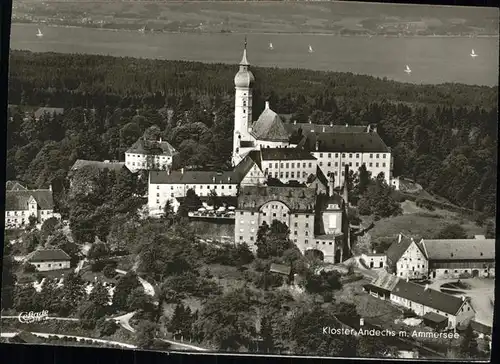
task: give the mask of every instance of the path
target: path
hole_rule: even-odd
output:
[[[138,348],[134,345],[128,344],[115,341],[85,337],[72,335],[58,334],[51,333],[35,332],[29,332],[33,335],[40,337],[47,338],[51,336],[56,336],[60,338],[75,338],[79,341],[84,340],[90,340],[96,343],[105,343],[124,347],[125,348]],[[1,332],[0,337],[11,338],[19,334],[16,332]]]
[[[140,277],[138,277],[139,282],[140,282],[144,289],[145,294],[154,297],[155,295],[155,290],[152,284]],[[116,272],[123,275],[127,274],[127,271],[122,270],[118,269],[115,269],[115,273]]]
[[[160,339],[160,340],[169,344],[177,346],[184,347],[191,350],[200,351],[210,351],[209,349],[189,344],[186,344],[171,340],[164,339]]]
[[[135,332],[135,330],[130,324],[130,319],[134,316],[136,312],[135,311],[116,317],[107,318],[104,320],[113,320],[115,321],[125,329],[133,333]],[[79,318],[57,317],[46,317],[47,320],[70,321],[80,321],[80,319]],[[1,316],[0,318],[3,319],[17,319],[20,317],[18,316]]]

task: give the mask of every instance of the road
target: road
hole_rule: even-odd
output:
[[[77,336],[73,335],[57,334],[52,333],[34,332],[29,332],[32,334],[39,337],[47,338],[51,336],[56,336],[60,338],[75,338],[79,341],[84,340],[90,340],[96,343],[103,343],[115,345],[120,346],[126,348],[137,348],[137,346],[120,342],[113,341],[109,340],[99,339],[88,337]],[[11,338],[19,334],[16,332],[1,332],[0,337]]]

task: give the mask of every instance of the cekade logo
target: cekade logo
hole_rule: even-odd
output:
[[[21,312],[18,317],[19,322],[24,323],[30,323],[47,320],[48,316],[48,310],[44,310],[40,312],[32,312],[34,311],[26,312]]]

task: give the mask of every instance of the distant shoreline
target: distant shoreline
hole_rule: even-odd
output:
[[[375,34],[371,35],[365,34],[344,34],[321,32],[309,32],[261,31],[253,31],[251,30],[246,32],[239,30],[227,32],[213,31],[169,31],[163,30],[159,31],[155,30],[153,32],[147,31],[141,34],[183,34],[212,35],[216,34],[220,35],[224,34],[231,35],[231,34],[238,35],[250,34],[261,35],[298,35],[352,37],[359,37],[370,38],[374,37],[383,38],[499,38],[499,34],[481,35],[470,36],[464,35],[419,35],[415,34],[411,35],[401,35],[403,36],[384,34]],[[141,33],[137,29],[92,27],[77,25],[63,25],[42,23],[43,26],[58,28],[94,29],[104,31]],[[12,25],[40,25],[36,23],[18,22],[13,22]]]

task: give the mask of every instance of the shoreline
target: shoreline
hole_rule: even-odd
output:
[[[145,35],[150,34],[182,34],[205,35],[249,35],[253,34],[258,35],[295,35],[326,36],[367,38],[371,38],[375,37],[380,38],[465,38],[469,39],[476,38],[499,38],[500,34],[480,35],[471,36],[469,35],[420,35],[414,34],[397,36],[399,35],[379,34],[343,34],[323,32],[311,32],[261,31],[249,31],[245,32],[237,30],[237,31],[224,32],[216,31],[177,31],[155,30],[142,33],[138,29],[116,28],[111,28],[91,27],[80,25],[65,25],[40,23],[46,27],[59,28],[92,29],[94,30],[118,32],[134,32]],[[38,25],[37,23],[25,22],[12,22],[11,26],[18,25]]]

